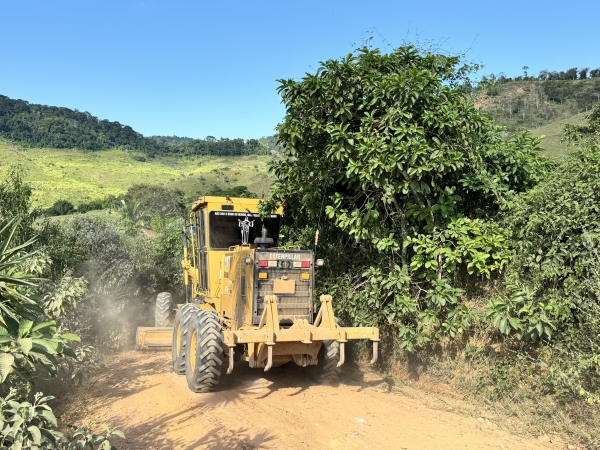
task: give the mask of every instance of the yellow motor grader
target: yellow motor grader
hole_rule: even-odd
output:
[[[277,247],[282,209],[262,219],[258,213],[258,199],[204,196],[194,203],[188,224],[183,231],[183,259],[182,264],[187,303],[177,306],[172,328],[168,327],[169,313],[172,307],[170,293],[158,294],[156,309],[156,327],[138,328],[137,339],[138,348],[164,347],[171,346],[174,372],[186,375],[189,388],[195,392],[209,392],[218,385],[223,363],[227,364],[227,375],[233,371],[235,361],[247,361],[252,368],[263,368],[266,372],[273,367],[292,361],[303,367],[310,367],[323,382],[336,379],[345,358],[345,343],[350,339],[370,339],[373,343],[373,363],[377,361],[379,334],[378,328],[338,326],[333,312],[331,296],[321,295],[319,308],[315,315],[313,300],[315,267],[322,265],[322,260],[315,260],[313,251],[289,247]]]

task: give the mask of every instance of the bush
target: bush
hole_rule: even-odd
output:
[[[77,208],[77,212],[81,213],[85,213],[94,210],[100,210],[104,208],[104,203],[102,200],[98,199],[97,200],[93,200],[89,202],[84,202],[79,204]]]
[[[489,315],[504,334],[514,334],[518,340],[541,341],[552,345],[541,351],[551,368],[546,380],[554,391],[571,398],[586,394],[591,399],[600,399],[600,284],[600,256],[597,249],[600,244],[600,162],[600,146],[588,142],[534,189],[516,198],[505,221],[511,231],[515,255],[507,273],[509,295],[490,303]]]
[[[69,436],[58,431],[56,418],[51,408],[47,403],[55,398],[51,396],[44,397],[40,392],[36,394],[32,403],[25,401],[19,401],[15,391],[11,391],[5,398],[0,397],[0,418],[3,424],[0,434],[0,449],[40,449],[73,450],[77,449],[104,450],[117,450],[110,444],[110,439],[116,436],[124,439],[125,435],[121,431],[105,427],[105,435],[94,435],[89,428],[73,428]]]
[[[64,200],[57,200],[52,207],[45,210],[45,215],[50,216],[59,216],[72,214],[76,212],[74,205],[68,201]]]
[[[125,207],[124,213],[129,220],[134,224],[138,223],[147,227],[149,226],[153,215],[157,214],[162,218],[186,217],[187,208],[184,202],[184,195],[183,191],[176,189],[171,189],[163,186],[144,184],[138,184],[130,187],[123,198],[123,203]]]
[[[233,197],[252,198],[256,195],[249,191],[246,186],[237,186],[223,189],[217,186],[213,186],[210,191],[209,191],[204,195],[213,196],[228,196]]]

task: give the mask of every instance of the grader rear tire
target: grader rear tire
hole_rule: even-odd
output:
[[[188,335],[195,323],[194,320],[194,316],[199,310],[198,306],[188,303],[178,308],[175,316],[173,328],[172,355],[172,359],[174,372],[181,375],[185,374],[185,359],[187,340]]]
[[[335,382],[338,378],[342,368],[336,366],[340,360],[340,351],[339,342],[335,340],[329,340],[325,342],[324,340],[318,355],[318,364],[315,366],[308,366],[306,369],[311,377],[324,384],[330,384]]]
[[[187,337],[185,360],[185,367],[188,386],[193,392],[210,392],[218,385],[221,371],[224,349],[222,327],[216,312],[208,310],[200,310],[194,316],[194,322]]]
[[[167,292],[162,292],[157,295],[155,310],[155,327],[165,327],[169,326],[170,319],[172,306],[172,298],[171,293]]]

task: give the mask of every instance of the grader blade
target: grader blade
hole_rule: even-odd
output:
[[[172,327],[138,327],[136,334],[136,349],[140,350],[143,349],[149,349],[172,348],[172,335],[173,331]]]

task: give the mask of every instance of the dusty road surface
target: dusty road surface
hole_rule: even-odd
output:
[[[400,392],[376,373],[365,373],[349,367],[339,384],[332,386],[317,385],[305,376],[301,368],[291,365],[273,369],[267,373],[257,369],[249,369],[246,363],[237,363],[233,375],[223,375],[217,393],[195,394],[188,390],[185,377],[172,373],[170,363],[170,352],[130,352],[116,355],[91,386],[70,395],[76,402],[67,409],[57,408],[64,420],[116,426],[126,433],[126,441],[114,439],[118,449],[405,449],[410,450],[467,449],[471,450],[488,449],[536,450],[565,448],[557,445],[514,436],[482,420],[426,407],[419,397]]]

